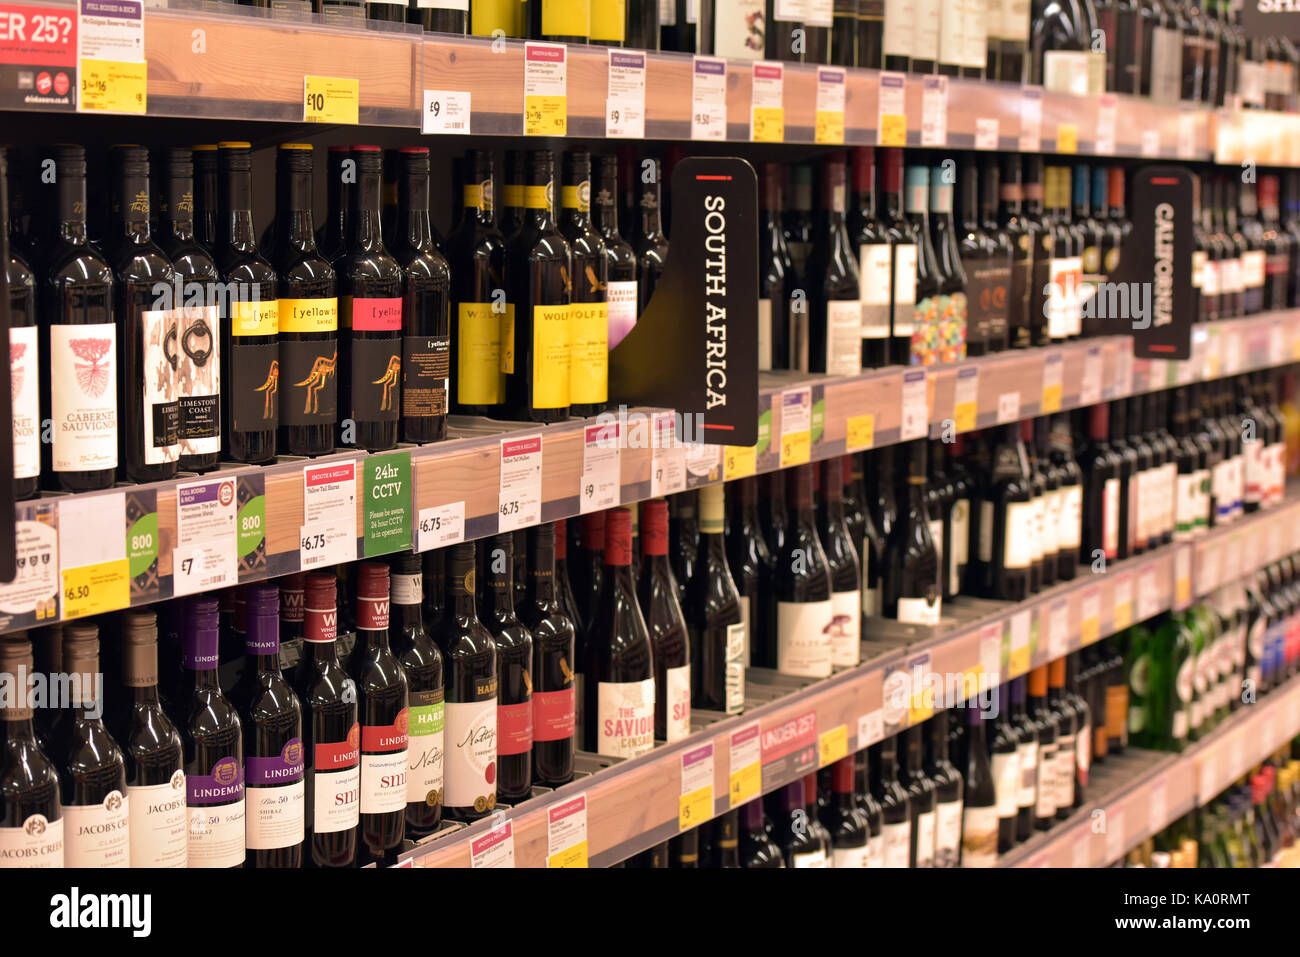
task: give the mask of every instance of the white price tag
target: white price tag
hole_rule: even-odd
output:
[[[498,532],[505,532],[537,524],[541,521],[542,436],[538,434],[519,438],[504,438],[500,440],[500,475],[498,517]]]
[[[650,424],[652,448],[651,471],[651,497],[661,497],[683,491],[686,487],[685,447],[677,440],[675,412],[656,412]]]
[[[144,63],[144,39],[145,19],[142,9],[155,4],[129,0],[107,4],[96,4],[82,0],[77,5],[77,28],[76,32],[77,54],[79,59],[102,60],[129,63]],[[42,17],[30,22],[33,33],[51,31],[58,32],[60,22]],[[21,39],[21,34],[16,34],[14,39]],[[20,29],[15,22],[13,29]]]
[[[1149,819],[1148,824],[1149,832],[1154,834],[1162,830],[1168,824],[1167,793],[1166,780],[1162,777],[1154,782],[1150,788],[1148,802]]]
[[[1072,861],[1071,866],[1076,869],[1092,868],[1092,832],[1084,828],[1072,844]]]
[[[925,76],[923,83],[921,141],[921,146],[936,147],[947,146],[948,86],[948,76]]]
[[[1106,811],[1106,855],[1105,866],[1117,861],[1124,855],[1127,848],[1124,810],[1122,806],[1116,806]]]
[[[1137,591],[1137,621],[1145,621],[1160,613],[1163,609],[1163,597],[1164,589],[1161,588],[1158,577],[1156,563],[1150,563],[1139,572]]]
[[[682,753],[680,761],[680,780],[679,825],[683,831],[711,818],[713,811],[714,747],[711,742]]]
[[[856,747],[859,751],[884,739],[883,713],[882,709],[878,709],[859,717],[857,730]]]
[[[1199,550],[1196,589],[1196,595],[1201,596],[1207,595],[1219,586],[1220,566],[1220,551],[1218,543],[1209,543]]]
[[[1042,147],[1041,140],[1042,118],[1042,89],[1026,87],[1022,89],[1019,140],[1019,151],[1024,152],[1039,152]]]
[[[586,427],[584,435],[583,469],[579,488],[580,512],[584,513],[612,508],[620,504],[620,425],[616,422]]]
[[[1063,399],[1063,385],[1064,367],[1063,354],[1058,351],[1050,353],[1045,357],[1043,367],[1040,406],[1040,414],[1050,414],[1060,410]]]
[[[998,119],[982,117],[975,120],[975,150],[997,150],[1000,142],[999,138],[1000,132]]]
[[[1002,640],[1002,623],[994,623],[981,629],[979,643],[980,668],[983,674],[988,677],[990,683],[1000,684]]]
[[[422,552],[432,549],[444,547],[464,541],[465,517],[465,508],[463,500],[447,504],[420,509],[417,518],[417,537],[416,551]]]
[[[1032,628],[1032,610],[1026,610],[1016,613],[1010,620],[1010,652],[1012,657],[1022,656],[1028,661]]]
[[[750,141],[781,141],[784,137],[783,86],[784,70],[781,62],[759,61],[751,65],[751,88]],[[777,127],[780,127],[781,136],[776,136]]]
[[[1196,158],[1197,150],[1197,112],[1190,108],[1185,108],[1179,113],[1178,124],[1178,158],[1182,160],[1192,160]]]
[[[422,134],[458,134],[467,135],[471,133],[471,91],[423,90]]]
[[[1091,406],[1101,401],[1104,369],[1101,346],[1089,347],[1085,355],[1081,380],[1079,401],[1081,406]]]
[[[726,94],[726,60],[696,56],[693,62],[691,140],[726,140],[727,115]]]
[[[903,73],[895,72],[885,72],[880,74],[878,95],[877,140],[878,145],[895,146],[906,146],[906,79]]]
[[[817,79],[815,130],[815,142],[841,145],[844,140],[846,85],[846,71],[840,67],[818,67]]]
[[[493,829],[485,835],[471,843],[471,869],[515,868],[512,822],[508,820]]]
[[[588,865],[586,794],[548,809],[548,868],[576,867],[585,869]]]
[[[525,44],[524,96],[566,96],[567,68],[566,49],[563,44],[539,43],[529,42]]]
[[[1018,391],[1001,394],[998,399],[997,424],[1006,424],[1020,420],[1020,395]]]
[[[1049,660],[1054,660],[1061,657],[1067,653],[1069,642],[1069,610],[1068,601],[1062,600],[1051,606],[1048,622],[1048,648]]]
[[[215,480],[179,484],[176,489],[177,501],[177,542],[173,555],[173,595],[180,596],[235,585],[238,579],[236,482],[233,477]]]
[[[644,138],[646,58],[645,53],[619,50],[611,48],[607,51],[608,59],[608,89],[606,105],[606,138]]]
[[[1116,147],[1117,98],[1115,94],[1103,94],[1099,99],[1098,104],[1096,136],[1096,154],[1101,155],[1114,155]]]
[[[919,369],[904,372],[901,385],[901,409],[900,442],[923,438],[929,434],[929,420],[926,371]]]
[[[1275,320],[1270,325],[1269,331],[1270,335],[1270,365],[1278,365],[1288,361],[1286,337],[1281,320]]]
[[[357,557],[356,473],[356,461],[347,461],[304,467],[304,520],[300,536],[300,568],[304,570],[355,561]]]
[[[1160,135],[1158,129],[1147,129],[1142,131],[1141,138],[1141,155],[1144,157],[1158,157],[1160,154]]]

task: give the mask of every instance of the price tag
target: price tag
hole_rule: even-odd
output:
[[[1270,365],[1278,365],[1287,362],[1289,358],[1286,339],[1281,321],[1275,321],[1270,324],[1269,335]]]
[[[1093,405],[1101,402],[1104,370],[1102,348],[1097,346],[1089,348],[1085,355],[1080,386],[1080,405],[1085,406]]]
[[[1214,796],[1220,793],[1223,788],[1219,778],[1218,748],[1212,746],[1204,755],[1198,767],[1198,803],[1205,804]]]
[[[423,90],[422,134],[451,134],[468,135],[471,131],[471,91]]]
[[[1042,90],[1038,88],[1024,87],[1022,91],[1020,117],[1019,148],[1020,152],[1039,152],[1042,148],[1041,136],[1042,114]]]
[[[607,509],[617,506],[620,502],[620,425],[616,422],[586,427],[584,435],[583,469],[579,488],[580,513]]]
[[[515,868],[512,822],[508,820],[489,831],[486,835],[471,842],[471,869]]]
[[[500,477],[498,519],[498,532],[504,532],[539,524],[541,514],[542,450],[542,436],[538,434],[519,438],[500,439]]]
[[[830,67],[818,67],[817,82],[815,129],[815,142],[819,144],[840,145],[844,144],[846,71],[840,68]]]
[[[525,46],[524,81],[525,104],[524,111],[524,131],[525,135],[567,136],[566,59],[566,47],[562,44],[527,42]]]
[[[1148,797],[1148,811],[1149,815],[1148,826],[1150,833],[1156,833],[1164,829],[1169,822],[1167,807],[1167,787],[1166,780],[1162,777],[1152,783]]]
[[[608,91],[606,103],[606,138],[644,138],[646,58],[645,53],[619,50],[611,48],[607,51],[608,61]]]
[[[465,506],[463,500],[439,506],[428,507],[419,510],[416,534],[416,551],[420,552],[444,547],[464,541],[465,520]]]
[[[1174,556],[1174,606],[1176,610],[1181,610],[1191,605],[1192,595],[1191,569],[1193,549],[1191,545],[1185,545],[1177,549]]]
[[[306,75],[304,79],[304,122],[319,123],[357,125],[359,121],[359,79],[349,78],[316,76]]]
[[[810,386],[787,390],[781,394],[781,423],[780,466],[784,468],[810,462],[812,402]]]
[[[80,77],[80,94],[77,105],[79,111],[127,114],[145,114],[147,109],[147,62],[134,63],[89,59],[83,59],[79,61]]]
[[[679,803],[679,831],[686,831],[710,819],[713,811],[714,749],[711,743],[681,754],[681,783]]]
[[[1132,623],[1132,582],[1131,575],[1127,572],[1116,577],[1113,590],[1113,608],[1112,617],[1113,631],[1118,632],[1128,628]]]
[[[724,460],[724,476],[726,481],[750,476],[756,473],[756,447],[726,446]]]
[[[652,425],[651,497],[661,497],[683,491],[686,487],[685,466],[685,450],[677,439],[675,427],[675,415],[671,412],[653,412]]]
[[[755,142],[782,142],[784,137],[783,84],[783,66],[776,62],[760,61],[752,65],[752,99],[750,139]]]
[[[1114,155],[1116,148],[1117,99],[1116,94],[1104,94],[1099,97],[1098,103],[1096,135],[1096,151],[1098,155]]]
[[[1048,620],[1048,655],[1050,661],[1061,657],[1067,653],[1069,642],[1069,628],[1068,601],[1062,599],[1051,607]]]
[[[1116,806],[1106,811],[1106,864],[1108,865],[1121,859],[1127,849],[1124,810],[1122,806]]]
[[[976,365],[959,368],[954,393],[954,426],[957,432],[966,432],[975,429],[977,420],[977,402],[979,382],[979,369]]]
[[[12,582],[0,584],[0,612],[14,625],[40,624],[58,618],[58,597],[60,590],[57,507],[55,498],[16,504],[15,538],[17,573]]]
[[[979,641],[980,671],[987,679],[991,687],[1001,683],[1002,658],[1002,624],[994,623],[981,629]]]
[[[147,65],[144,59],[144,25],[143,4],[138,0],[124,0],[112,3],[98,3],[82,0],[78,5],[76,29],[77,59],[80,82],[76,105],[78,111],[144,114],[147,106]],[[63,12],[36,10],[27,20],[31,43],[45,42],[37,32],[58,29],[59,23],[41,14]],[[20,12],[11,15],[7,40],[23,41],[21,22],[24,15]],[[66,92],[57,88],[57,76],[49,89],[58,96]],[[41,62],[11,58],[20,51],[12,51],[10,62],[24,63]],[[36,92],[45,93],[37,80]],[[66,86],[66,75],[60,73]]]
[[[948,76],[926,76],[923,81],[921,141],[921,146],[942,147],[947,145],[948,83]]]
[[[848,752],[848,732],[847,725],[841,725],[819,735],[820,767],[825,767],[847,756]]]
[[[907,123],[905,112],[905,74],[894,72],[881,72],[878,96],[877,144],[883,146],[906,146]]]
[[[1142,157],[1159,157],[1160,153],[1160,136],[1157,128],[1143,130],[1141,136],[1141,145],[1140,149]]]
[[[1011,679],[1028,673],[1031,659],[1030,639],[1032,624],[1032,610],[1025,610],[1015,614],[1008,620],[1010,652],[1008,670]]]
[[[761,792],[761,740],[759,722],[754,722],[731,734],[729,745],[729,801],[731,809],[737,807],[759,796]]]
[[[1163,609],[1162,604],[1163,591],[1158,580],[1156,564],[1152,563],[1143,568],[1139,574],[1137,590],[1137,615],[1139,621],[1145,621],[1160,613]]]
[[[304,467],[304,520],[300,536],[300,569],[304,570],[355,561],[357,557],[356,461],[347,461]]]
[[[1081,645],[1086,646],[1094,643],[1100,639],[1100,617],[1099,612],[1100,592],[1098,588],[1094,587],[1085,592],[1081,598]]]
[[[929,431],[929,420],[926,372],[922,369],[904,371],[901,386],[901,417],[899,442],[903,442],[926,437]]]
[[[934,690],[922,677],[930,670],[931,656],[928,651],[909,659],[906,663],[907,672],[909,676],[908,721],[909,726],[920,724],[933,716],[936,703]]]
[[[859,717],[858,722],[856,745],[857,751],[881,741],[884,737],[883,714],[882,709],[878,709]]]
[[[1063,154],[1076,154],[1078,150],[1078,127],[1074,124],[1063,123],[1058,125],[1057,132],[1057,152]]]
[[[587,815],[587,796],[583,794],[571,800],[548,809],[548,845],[547,868],[588,868]]]
[[[1071,866],[1076,869],[1086,869],[1092,867],[1092,833],[1087,830],[1083,830],[1073,843],[1071,852],[1072,860]]]
[[[995,150],[999,149],[1000,137],[999,120],[995,118],[986,118],[982,117],[975,120],[975,150]]]
[[[691,442],[686,449],[685,461],[687,477],[687,487],[692,488],[722,480],[722,453],[723,447],[704,442]]]
[[[1020,393],[1016,391],[1001,394],[998,399],[997,424],[1006,424],[1020,420]]]
[[[61,563],[62,619],[69,619],[99,614],[127,607],[130,600],[130,568],[124,492],[92,496],[70,496],[59,500],[59,555]]]
[[[727,115],[726,98],[726,60],[696,56],[693,60],[691,140],[726,140]]]
[[[846,451],[856,451],[871,448],[874,443],[874,414],[867,413],[847,418],[846,427]]]
[[[1062,401],[1063,379],[1064,366],[1063,355],[1060,351],[1054,351],[1046,356],[1043,368],[1042,389],[1039,415],[1045,415],[1054,413],[1060,410]]]
[[[173,594],[177,597],[230,586],[237,583],[237,554],[236,482],[233,478],[181,484],[177,486],[176,543],[173,553]]]
[[[1192,160],[1197,158],[1197,145],[1198,141],[1197,130],[1197,112],[1186,108],[1179,112],[1178,123],[1178,158],[1182,160]]]
[[[1219,547],[1217,543],[1208,543],[1201,548],[1198,555],[1197,580],[1197,595],[1207,595],[1219,585]]]

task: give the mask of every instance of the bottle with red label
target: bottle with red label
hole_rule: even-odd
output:
[[[671,742],[682,739],[690,734],[691,664],[690,640],[679,599],[679,588],[668,558],[668,503],[661,498],[645,502],[641,510],[644,559],[637,588],[638,597],[653,648],[655,684],[655,738]]]
[[[483,597],[485,608],[482,620],[496,645],[498,680],[497,735],[498,774],[497,794],[500,800],[513,803],[528,798],[532,778],[531,755],[533,744],[532,660],[533,642],[531,632],[518,620],[513,603],[514,539],[513,533],[501,533],[489,539],[482,554],[482,568],[486,584]]]
[[[289,651],[288,660],[295,662],[301,658],[304,628],[304,591],[306,574],[300,572],[286,576],[279,580],[279,623],[280,645]],[[284,669],[284,675],[286,680],[293,684],[293,669]]]
[[[529,529],[528,593],[521,612],[523,621],[533,635],[532,678],[532,727],[533,731],[532,774],[534,783],[554,787],[572,780],[574,767],[575,703],[575,628],[561,598],[561,585],[556,566],[556,554],[563,539],[562,524],[536,526]]]
[[[356,692],[337,657],[338,615],[335,576],[326,570],[307,574],[303,597],[303,650],[294,679],[294,688],[303,708],[304,754],[306,793],[305,865],[317,867],[352,867],[356,856],[356,833],[359,820],[360,740]]]
[[[381,209],[382,152],[378,146],[354,146],[352,155],[356,163],[357,187],[352,193],[345,256],[337,265],[340,279],[342,339],[340,346],[340,444],[377,452],[396,446],[401,408],[403,333],[402,317],[403,271],[386,249],[381,234]]]
[[[390,586],[388,566],[378,562],[364,562],[357,566],[356,587],[356,642],[348,662],[348,672],[355,683],[360,725],[360,829],[362,862],[394,863],[405,834],[405,813],[407,801],[408,713],[408,685],[405,671],[389,647]]]

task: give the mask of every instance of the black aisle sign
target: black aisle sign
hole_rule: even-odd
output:
[[[1247,39],[1265,40],[1284,35],[1294,40],[1300,40],[1300,4],[1293,0],[1243,0],[1241,8],[1242,26]]]
[[[752,165],[736,158],[691,157],[678,163],[672,175],[673,227],[667,264],[649,303],[632,330],[610,354],[610,401],[670,408],[682,414],[698,415],[702,430],[686,429],[688,439],[716,444],[748,446],[757,443],[758,396],[757,347],[758,250],[757,181]]]
[[[1127,300],[1128,308],[1111,312],[1114,333],[1134,335],[1134,355],[1140,358],[1187,359],[1191,356],[1191,332],[1197,306],[1193,283],[1194,203],[1195,180],[1191,173],[1179,166],[1151,166],[1140,169],[1132,179],[1131,197],[1132,232],[1124,245],[1118,272],[1109,276],[1108,288],[1097,292],[1112,304]]]

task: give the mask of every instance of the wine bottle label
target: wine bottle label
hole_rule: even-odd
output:
[[[1018,744],[1017,750],[1020,781],[1017,796],[1017,803],[1019,809],[1033,807],[1035,802],[1038,759],[1038,744],[1036,739]]]
[[[494,693],[484,700],[465,702],[446,702],[445,707],[446,725],[445,738],[448,748],[445,771],[446,789],[444,805],[456,808],[472,807],[481,813],[496,806],[497,698]]]
[[[404,749],[375,754],[362,753],[360,768],[360,814],[380,814],[403,810],[407,802],[407,783],[408,749]],[[401,740],[407,740],[404,734]]]
[[[809,0],[774,0],[773,7],[773,19],[777,21],[798,22],[805,18]]]
[[[717,0],[714,15],[714,54],[719,57],[750,59],[761,59],[764,54],[764,0]]]
[[[279,330],[279,300],[237,301],[231,304],[231,335],[236,338],[250,336],[276,335]]]
[[[591,39],[609,45],[622,45],[625,38],[625,6],[623,0],[591,0]],[[507,32],[506,35],[520,35]]]
[[[403,337],[401,413],[405,417],[428,417],[446,414],[450,371],[450,339],[446,336],[407,336]]]
[[[1055,556],[1061,547],[1060,536],[1061,517],[1064,505],[1063,500],[1063,492],[1059,489],[1047,493],[1043,502],[1043,510],[1044,518],[1043,525],[1042,544],[1043,556],[1048,557]]]
[[[469,8],[469,0],[417,0],[416,7],[420,9],[434,9],[464,12],[468,12]]]
[[[1007,40],[1022,42],[1028,41],[1030,34],[1030,5],[1029,0],[1000,0],[1000,15],[998,19],[1000,27],[1000,36]]]
[[[915,868],[929,868],[934,866],[935,841],[936,829],[936,811],[927,811],[916,815],[916,837]]]
[[[290,299],[280,298],[277,303],[277,313],[278,329],[280,333],[323,333],[336,332],[338,328],[338,298],[300,299]]]
[[[1177,479],[1175,524],[1175,537],[1180,540],[1191,539],[1197,525],[1196,516],[1200,497],[1199,490],[1199,473],[1194,472],[1180,475]]]
[[[338,341],[334,339],[304,341],[282,337],[279,343],[279,372],[276,378],[283,377],[288,390],[281,411],[282,424],[290,426],[313,425],[335,425],[337,418],[337,377]],[[286,300],[281,300],[282,307]]]
[[[374,598],[362,596],[357,596],[356,605],[356,615],[358,628],[377,631],[388,630],[390,617],[390,598],[386,596],[382,598]],[[363,729],[363,748],[367,748],[365,734]]]
[[[883,828],[881,833],[870,836],[866,848],[865,862],[864,866],[869,869],[884,867],[885,842]]]
[[[944,11],[946,15],[939,20],[938,57],[940,62],[946,64],[961,65],[965,57],[967,18],[963,13],[964,3],[959,0],[955,3],[949,0]]]
[[[570,388],[571,306],[567,305],[533,306],[533,315],[531,405],[538,409],[552,409],[565,408],[571,404]]]
[[[423,599],[423,577],[422,573],[408,574],[400,574],[393,572],[390,578],[391,601],[393,605],[405,606],[409,607],[420,605]]]
[[[355,758],[351,765],[340,770],[324,771],[319,764],[315,770],[308,773],[306,778],[307,792],[306,806],[311,815],[308,824],[315,833],[334,833],[354,829],[359,824],[360,771],[359,764]],[[319,757],[322,746],[318,744],[316,749]]]
[[[187,866],[187,825],[186,782],[184,772],[178,768],[172,774],[170,781],[162,784],[128,787],[130,851],[130,863],[134,867],[182,868]]]
[[[893,304],[892,316],[893,338],[912,337],[913,312],[916,294],[916,246],[912,244],[899,244],[894,247],[892,300]]]
[[[1089,55],[1084,52],[1053,50],[1043,53],[1043,88],[1052,92],[1079,95],[1087,95],[1089,91]]]
[[[532,736],[534,742],[545,742],[569,740],[574,737],[575,723],[576,689],[572,686],[561,690],[545,692],[535,692],[532,696]]]
[[[826,868],[831,866],[824,849],[820,847],[814,851],[793,854],[791,858],[791,868]]]
[[[235,867],[243,861],[245,854],[245,801],[243,771],[237,758],[232,756],[218,760],[208,775],[187,775],[187,801],[189,808],[188,867]]]
[[[676,26],[676,0],[658,0],[658,21],[661,26]]]
[[[829,28],[833,23],[834,0],[804,0],[805,8],[805,14],[803,19],[805,27],[820,27]]]
[[[34,326],[10,328],[11,393],[12,397],[12,424],[14,435],[14,479],[37,478],[40,473],[40,422],[39,385],[38,328]]]
[[[988,8],[996,5],[991,0],[987,3],[979,3],[969,2],[964,4],[966,20],[963,32],[964,40],[960,61],[963,66],[981,71],[986,65],[987,53],[988,19],[991,15]]]
[[[832,599],[811,602],[778,602],[777,634],[778,650],[777,670],[785,674],[808,677],[828,677],[832,671],[832,644],[830,629],[835,612]]]
[[[883,53],[885,57],[895,57],[909,58],[913,57],[916,14],[916,0],[885,0],[884,28],[883,33]]]
[[[974,868],[989,868],[995,866],[997,854],[998,822],[999,814],[997,808],[985,807],[966,807],[964,813],[961,862],[963,867]]]
[[[861,610],[861,598],[858,588],[849,591],[833,592],[832,597],[832,607],[833,613],[830,626],[831,652],[832,665],[852,667],[860,663],[861,657],[860,638]]]
[[[745,657],[747,625],[743,622],[726,625],[726,659],[724,679],[725,691],[725,709],[728,714],[738,713],[743,709],[745,693]],[[742,599],[741,604],[742,608],[747,608],[748,599]],[[855,622],[857,617],[855,609]]]
[[[143,458],[146,466],[175,462],[179,453],[178,435],[179,413],[177,394],[178,343],[177,314],[173,310],[144,311],[140,314],[141,368],[144,372],[141,385],[143,404]]]
[[[401,410],[401,355],[404,344],[399,337],[383,339],[370,339],[352,338],[349,344],[351,363],[351,417],[362,421],[397,421]]]
[[[655,688],[653,678],[637,682],[599,682],[597,690],[597,754],[630,758],[649,752],[653,748]]]
[[[951,542],[950,553],[948,558],[950,587],[954,592],[959,590],[964,570],[969,560],[970,518],[970,500],[965,498],[954,501],[949,513]]]
[[[1106,559],[1115,559],[1118,555],[1120,523],[1120,478],[1109,478],[1104,483],[1102,499],[1102,546]]]
[[[502,756],[523,754],[531,751],[534,738],[532,721],[533,711],[531,700],[520,703],[507,705],[498,704],[497,715],[497,727],[498,731],[497,746],[498,754]]]
[[[996,800],[996,817],[1005,819],[1014,817],[1017,812],[1020,782],[1019,747],[1016,751],[996,753],[992,756],[992,772],[994,780]]]
[[[1057,744],[1053,743],[1039,746],[1038,763],[1036,777],[1036,798],[1035,813],[1037,817],[1050,817],[1055,814],[1057,807]]]
[[[1092,740],[1092,728],[1090,722],[1085,722],[1083,728],[1076,737],[1075,772],[1079,786],[1083,787],[1087,786],[1091,762],[1091,753],[1090,744]]]
[[[883,828],[883,867],[888,868],[909,868],[910,858],[911,825],[909,819],[899,823],[894,824],[884,823]]]
[[[671,743],[680,740],[690,735],[691,689],[690,664],[666,669],[665,693],[666,740]]]
[[[1057,743],[1056,758],[1057,769],[1055,783],[1056,802],[1058,807],[1072,807],[1074,799],[1076,748],[1076,737],[1072,734],[1060,736]]]
[[[747,596],[741,595],[740,606],[742,619],[741,624],[744,629],[743,641],[744,643],[742,661],[747,668],[752,662],[751,653],[753,630],[755,596]]]
[[[992,501],[985,500],[980,503],[980,517],[978,551],[978,557],[979,561],[986,564],[992,561],[993,550],[992,545],[993,537],[994,505]]]
[[[1264,488],[1268,480],[1265,474],[1265,445],[1261,439],[1255,439],[1242,443],[1245,454],[1245,502],[1258,505],[1262,498]]]
[[[204,455],[219,452],[221,447],[220,426],[220,353],[218,308],[214,305],[186,307],[175,310],[179,345],[177,352],[176,376],[178,400],[178,435],[180,455]]]
[[[936,596],[933,601],[922,598],[908,598],[900,597],[898,601],[897,620],[901,623],[928,626],[936,626],[940,623],[941,615],[941,599]]]
[[[940,868],[956,868],[959,864],[961,845],[961,833],[963,817],[963,805],[961,800],[942,802],[936,806],[936,820],[934,866]]]
[[[1028,503],[1007,503],[1004,527],[1004,547],[1003,564],[1006,569],[1024,569],[1031,565],[1037,545],[1037,500]]]
[[[1077,551],[1081,544],[1082,502],[1082,486],[1078,484],[1067,486],[1061,490],[1061,500],[1058,530],[1058,543],[1061,550]]]
[[[229,382],[231,425],[233,431],[267,431],[277,429],[279,422],[278,390],[280,363],[280,345],[274,342],[265,344],[243,344],[236,338],[231,343],[229,364],[230,378]]]
[[[831,301],[826,303],[827,310],[825,335],[826,347],[826,373],[834,375],[855,375],[861,371],[862,306],[857,300],[849,301]]]
[[[402,330],[402,301],[401,297],[377,298],[348,297],[340,299],[344,326],[355,331],[380,331],[393,332]]]
[[[837,846],[833,848],[831,866],[836,869],[864,869],[869,867],[869,853],[867,845],[855,847],[847,847]]]
[[[129,798],[118,790],[112,790],[101,802],[91,805],[64,805],[62,809],[65,839],[64,854],[64,866],[83,868],[113,868],[130,866],[129,813]]]
[[[859,246],[859,269],[861,317],[861,337],[865,339],[879,339],[888,338],[890,334],[890,300],[892,280],[892,262],[891,247],[885,243],[863,245]]]
[[[552,0],[542,3],[542,34],[546,37],[564,36],[569,37],[589,37],[589,29],[591,0],[579,0],[575,3],[570,0]]]
[[[1159,102],[1177,102],[1181,94],[1181,54],[1182,38],[1180,30],[1158,27],[1153,27],[1151,40],[1150,97]]]
[[[496,313],[491,303],[461,303],[458,307],[457,338],[457,401],[465,405],[497,405],[504,401],[504,380],[502,374],[506,370],[502,353],[502,330],[508,326],[513,337],[513,305],[506,304],[504,312]]]
[[[441,804],[444,784],[444,738],[445,718],[444,691],[440,689],[410,692],[407,791],[407,804],[424,804],[431,807]]]
[[[637,319],[638,285],[636,281],[624,280],[620,281],[610,280],[605,288],[608,327],[607,332],[608,348],[612,349],[617,346],[636,324]]]
[[[1003,339],[1007,333],[1011,272],[1010,262],[1004,260],[999,264],[967,266],[968,281],[966,295],[968,314],[968,337],[986,341]]]
[[[570,402],[603,404],[608,398],[609,321],[606,303],[575,303],[570,306],[569,319],[571,341],[570,356]]]
[[[263,850],[292,847],[302,843],[305,836],[305,784],[301,776],[287,785],[272,787],[256,787],[252,785],[250,773],[250,784],[246,791],[246,845],[248,849]]]
[[[62,819],[51,821],[41,814],[37,813],[28,816],[19,827],[0,827],[0,868],[60,868],[64,866],[64,823]]]

